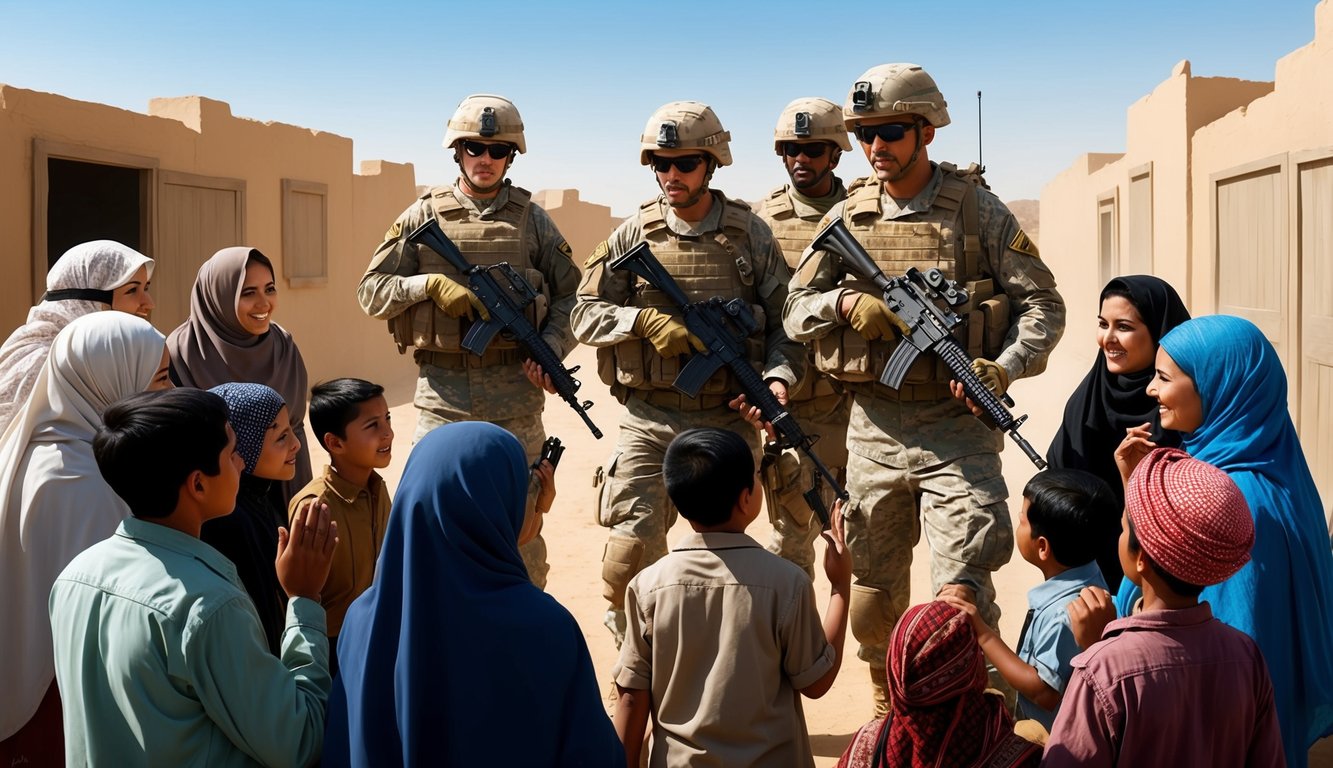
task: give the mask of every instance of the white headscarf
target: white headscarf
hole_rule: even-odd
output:
[[[88,299],[43,300],[30,310],[25,324],[14,331],[0,348],[0,433],[6,428],[16,412],[22,407],[32,389],[56,335],[75,318],[109,308],[107,303]],[[97,240],[78,245],[65,252],[47,274],[47,292],[76,289],[115,290],[131,280],[139,269],[146,266],[149,279],[153,276],[155,262],[132,248],[111,240]]]
[[[5,627],[0,637],[0,740],[9,738],[30,720],[54,677],[53,652],[47,600],[56,577],[78,553],[113,534],[120,521],[130,515],[129,509],[103,480],[91,447],[104,409],[116,400],[145,390],[160,367],[166,339],[144,319],[123,312],[96,312],[74,320],[56,337],[30,397],[0,439],[0,613]]]

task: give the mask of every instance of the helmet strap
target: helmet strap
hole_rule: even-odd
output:
[[[896,174],[889,179],[890,182],[896,182],[906,177],[918,160],[921,151],[924,145],[923,140],[922,121],[920,119],[913,121],[915,140],[914,151],[906,163],[902,165],[900,172]]]

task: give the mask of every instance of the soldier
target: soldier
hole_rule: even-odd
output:
[[[1003,436],[980,421],[951,392],[949,370],[932,354],[918,359],[897,391],[877,381],[906,324],[888,308],[872,284],[849,280],[834,253],[807,250],[792,282],[784,324],[793,339],[813,342],[815,363],[853,393],[849,433],[847,539],[856,559],[850,625],[861,646],[857,655],[869,664],[879,713],[887,708],[883,661],[893,625],[908,604],[911,554],[923,525],[932,551],[932,586],[935,593],[948,583],[965,585],[986,622],[995,627],[999,617],[991,575],[1012,556],[1013,537],[999,455]],[[930,162],[927,149],[937,130],[950,122],[945,100],[930,75],[912,63],[872,67],[852,87],[843,109],[844,124],[858,139],[874,174],[851,183],[846,200],[832,207],[826,218],[840,217],[886,275],[902,275],[909,267],[938,268],[967,288],[971,300],[958,312],[968,320],[959,340],[974,359],[973,369],[994,392],[1003,394],[1011,380],[1040,373],[1065,326],[1065,309],[1053,277],[1009,210],[981,184],[978,172]]]
[[[791,271],[796,269],[800,256],[817,232],[824,213],[847,195],[842,181],[833,173],[843,152],[852,149],[839,106],[823,98],[798,98],[786,106],[778,120],[774,135],[774,150],[781,158],[791,182],[773,189],[761,203],[756,215],[768,223]],[[793,562],[814,576],[814,544],[821,527],[812,523],[813,512],[802,496],[819,478],[811,462],[800,450],[788,449],[780,453],[766,452],[762,467],[766,502],[774,533],[768,549]],[[812,360],[808,360],[806,373],[789,394],[790,411],[807,433],[819,436],[813,450],[843,483],[847,461],[846,434],[851,398],[836,380],[815,370]],[[831,510],[834,499],[832,487],[819,480],[826,508]]]
[[[724,366],[693,399],[672,390],[672,382],[689,354],[699,347],[666,297],[622,270],[610,270],[608,263],[644,240],[693,302],[714,297],[743,298],[753,306],[759,330],[749,341],[751,359],[780,401],[785,402],[788,387],[797,380],[803,365],[802,351],[782,331],[781,313],[790,273],[768,227],[742,203],[708,187],[716,167],[730,165],[729,136],[710,107],[686,100],[661,106],[650,118],[642,136],[640,163],[652,166],[662,194],[645,203],[596,248],[588,260],[571,321],[578,340],[598,348],[598,374],[627,408],[615,452],[606,467],[599,502],[599,523],[611,529],[603,560],[604,595],[610,604],[605,621],[618,643],[624,638],[624,591],[631,577],[666,553],[666,532],[677,517],[666,493],[660,467],[671,437],[688,428],[711,426],[741,432],[757,451],[759,439],[747,422],[728,403],[740,392],[732,374]]]
[[[529,318],[558,356],[564,357],[576,344],[568,328],[579,277],[570,248],[546,212],[531,201],[531,194],[505,178],[516,154],[526,151],[521,115],[509,100],[492,94],[465,97],[447,124],[443,145],[452,151],[461,172],[454,185],[435,187],[405,210],[386,233],[358,287],[358,302],[369,316],[386,320],[401,353],[411,348],[420,370],[414,400],[419,413],[414,442],[440,424],[470,420],[489,421],[517,435],[531,461],[538,456],[546,436],[541,417],[546,391],[553,391],[540,371],[514,342],[497,335],[481,358],[460,348],[460,342],[477,313],[485,310],[454,267],[428,248],[407,243],[406,236],[432,216],[471,264],[510,263],[541,295],[529,306]],[[532,583],[544,588],[548,570],[545,541],[539,536],[521,549]],[[530,513],[536,496],[529,494]]]

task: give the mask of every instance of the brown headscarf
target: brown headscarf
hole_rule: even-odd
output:
[[[303,446],[297,460],[297,476],[287,483],[283,502],[312,479],[308,444],[303,428],[307,405],[308,378],[304,361],[290,333],[274,322],[262,336],[253,336],[240,325],[237,309],[247,265],[253,261],[264,265],[275,275],[271,261],[257,249],[239,246],[219,250],[199,268],[192,292],[190,316],[166,338],[173,377],[180,385],[203,389],[233,382],[265,384],[278,392],[288,405],[292,426]]]
[[[967,616],[948,604],[938,601],[910,607],[895,626],[887,658],[888,676],[892,705],[888,718],[869,723],[858,732],[838,763],[839,768],[907,768],[960,768],[1037,766],[1042,748],[1015,735],[1012,720],[999,693],[986,692],[987,676],[984,657]]]

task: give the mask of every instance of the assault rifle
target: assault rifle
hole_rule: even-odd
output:
[[[899,388],[906,373],[922,352],[934,352],[946,364],[956,381],[961,383],[968,398],[983,410],[996,427],[1006,432],[1038,469],[1044,469],[1047,464],[1017,431],[1028,416],[1015,417],[1006,406],[1013,407],[1015,402],[1006,394],[1000,399],[984,385],[972,370],[970,357],[950,332],[965,321],[949,308],[964,305],[968,299],[967,291],[934,267],[924,273],[913,267],[902,277],[888,278],[848,230],[840,217],[836,217],[812,240],[812,250],[826,250],[838,256],[846,270],[857,277],[874,283],[883,293],[884,302],[911,328],[911,333],[903,336],[891,355],[880,378],[881,383],[893,389]]]
[[[462,348],[478,356],[482,356],[498,331],[505,331],[519,344],[550,379],[557,392],[578,414],[597,439],[604,435],[585,412],[594,404],[590,400],[581,402],[575,396],[582,383],[573,377],[580,367],[566,368],[525,315],[524,310],[538,295],[523,276],[506,263],[489,266],[471,265],[442,230],[435,219],[431,218],[408,235],[408,242],[425,245],[443,257],[467,278],[469,287],[488,310],[491,319],[474,321],[462,340]],[[492,272],[499,273],[509,285],[503,287]]]
[[[778,448],[798,448],[813,462],[818,472],[814,486],[803,495],[807,503],[826,529],[830,526],[829,514],[820,495],[819,474],[828,481],[838,498],[845,500],[849,497],[833,474],[811,450],[817,437],[806,435],[789,411],[783,406],[748,361],[746,339],[759,329],[749,304],[740,298],[726,299],[719,297],[692,303],[674,279],[652,253],[647,243],[642,242],[610,263],[611,270],[625,269],[640,277],[665,295],[682,312],[686,328],[702,341],[708,351],[694,353],[673,382],[673,388],[693,399],[712,375],[724,365],[729,367],[738,380],[747,402],[759,408],[763,420],[772,424]]]

